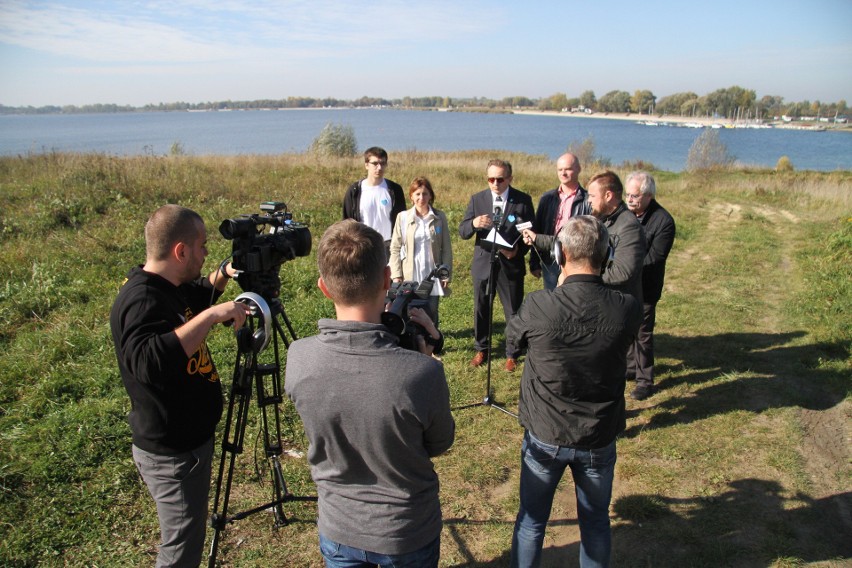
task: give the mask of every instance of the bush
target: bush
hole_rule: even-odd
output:
[[[734,162],[735,158],[729,154],[727,146],[721,142],[717,129],[705,129],[695,140],[689,150],[686,165],[686,169],[689,171],[721,169],[729,168]]]
[[[569,144],[566,151],[575,155],[583,167],[591,171],[595,171],[610,167],[610,160],[597,155],[596,144],[593,136],[590,136],[580,142],[574,141]]]
[[[185,156],[186,152],[184,147],[182,143],[178,141],[172,142],[169,152],[169,156]]]
[[[780,157],[776,164],[775,169],[778,172],[790,172],[794,171],[794,166],[787,155]]]
[[[346,125],[334,125],[328,122],[317,138],[315,138],[310,147],[310,152],[321,156],[340,157],[354,157],[357,153],[357,143],[353,127]]]

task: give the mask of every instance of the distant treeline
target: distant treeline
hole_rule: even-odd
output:
[[[612,112],[646,114],[650,115],[709,116],[724,118],[821,117],[844,116],[849,111],[845,100],[829,103],[814,101],[785,102],[782,96],[766,95],[758,99],[755,91],[734,86],[717,90],[702,96],[692,92],[682,92],[658,98],[649,90],[636,90],[632,95],[626,91],[612,90],[599,98],[590,89],[576,97],[569,97],[563,93],[556,93],[548,97],[537,99],[520,96],[508,97],[498,100],[481,97],[465,98],[453,98],[444,96],[406,97],[399,99],[388,99],[366,96],[353,100],[331,98],[291,97],[284,99],[263,99],[248,101],[226,101],[193,103],[181,102],[150,104],[140,107],[111,104],[76,105],[32,107],[12,107],[0,105],[0,114],[56,114],[137,112],[160,111],[208,111],[315,108],[361,108],[384,107],[420,109],[515,109],[585,112]]]

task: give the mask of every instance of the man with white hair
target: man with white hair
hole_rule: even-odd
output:
[[[654,393],[654,354],[653,335],[656,305],[660,298],[664,281],[666,261],[674,241],[676,230],[675,223],[672,217],[655,199],[656,185],[652,175],[643,171],[634,171],[626,177],[625,194],[628,208],[637,218],[644,229],[647,248],[642,271],[642,288],[643,320],[636,340],[628,351],[627,364],[627,379],[635,379],[636,385],[630,396],[636,400],[644,400]]]

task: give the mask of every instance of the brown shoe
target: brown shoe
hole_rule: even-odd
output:
[[[505,363],[505,370],[508,372],[514,372],[517,366],[516,361],[514,358],[507,358],[506,362]]]
[[[482,365],[486,360],[486,352],[482,351],[478,351],[475,355],[470,362],[470,367],[478,367]]]

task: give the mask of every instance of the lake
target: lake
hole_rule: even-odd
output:
[[[663,170],[683,171],[688,151],[701,129],[638,125],[632,121],[578,117],[393,110],[389,109],[315,109],[307,110],[204,112],[168,112],[62,115],[0,115],[0,155],[9,156],[48,152],[93,152],[121,155],[168,154],[173,143],[179,143],[187,155],[238,155],[304,152],[327,123],[347,125],[353,127],[360,150],[376,144],[390,151],[427,150],[446,151],[488,149],[546,155],[555,160],[571,143],[593,138],[597,154],[617,164],[626,161],[644,160]],[[720,139],[740,163],[773,168],[780,156],[788,155],[795,168],[825,171],[852,169],[852,133],[803,131],[780,129],[719,129]]]

